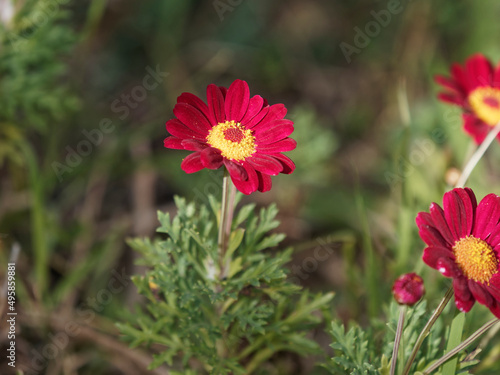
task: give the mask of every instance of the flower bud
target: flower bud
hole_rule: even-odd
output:
[[[423,280],[420,276],[415,273],[406,273],[408,274],[401,275],[394,283],[392,290],[395,300],[400,304],[411,306],[418,302],[422,297],[424,295],[425,291]]]

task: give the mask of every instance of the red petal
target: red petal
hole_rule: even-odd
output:
[[[495,300],[491,307],[489,307],[489,309],[496,317],[500,319],[500,305],[498,301],[499,300]]]
[[[211,147],[206,147],[201,153],[201,161],[204,167],[212,170],[217,169],[221,167],[223,163],[223,158],[219,150]]]
[[[209,147],[205,142],[197,141],[199,140],[189,139],[184,139],[186,140],[182,140],[182,146],[183,146],[185,150],[194,151],[201,151],[208,147]]]
[[[228,91],[226,87],[222,86],[220,86],[218,87],[224,99],[224,101],[227,95],[227,91]]]
[[[259,180],[259,185],[258,190],[261,192],[266,192],[270,190],[272,186],[272,183],[271,178],[269,175],[257,172],[257,173]]]
[[[463,93],[463,97],[465,94],[461,86],[454,80],[444,76],[438,75],[437,74],[434,78],[437,83],[446,88],[458,93]]]
[[[477,201],[472,189],[466,187],[462,189],[462,188],[455,189],[457,193],[464,204],[466,216],[466,226],[467,227],[463,228],[465,235],[471,235],[475,220],[475,216],[477,205]]]
[[[229,160],[225,159],[224,161],[224,165],[225,165],[230,175],[233,183],[235,179],[245,181],[248,179],[248,175],[244,167],[240,165]]]
[[[450,245],[443,237],[439,230],[436,228],[433,220],[431,214],[424,212],[420,212],[416,218],[416,223],[419,229],[419,234],[421,238],[427,245],[431,246],[446,247]]]
[[[249,121],[245,123],[241,123],[246,127],[244,128],[250,129],[257,125],[265,117],[269,111],[270,107],[268,106],[264,106],[253,118],[248,120]]]
[[[471,91],[468,87],[468,83],[466,75],[464,70],[460,65],[455,63],[456,64],[453,64],[451,69],[452,77],[462,89],[466,95]]]
[[[200,152],[194,152],[186,157],[182,162],[181,164],[181,168],[187,173],[194,173],[204,168],[204,167],[201,161],[201,157]]]
[[[245,115],[241,121],[241,124],[244,125],[254,118],[262,109],[263,108],[264,100],[261,96],[257,95],[250,98],[248,107],[247,111]]]
[[[253,129],[255,133],[256,139],[258,144],[268,144],[276,142],[287,137],[292,133],[294,129],[293,122],[290,120],[281,119],[283,120],[276,120],[270,123],[263,121]]]
[[[436,263],[437,270],[443,275],[443,276],[451,278],[461,277],[462,273],[455,262],[455,261],[449,258],[445,257],[440,257]]]
[[[484,305],[488,307],[492,306],[494,302],[494,300],[490,293],[483,287],[479,284],[474,281],[470,280],[468,282],[469,289],[474,297],[479,303]]]
[[[254,192],[258,189],[259,185],[259,179],[257,173],[254,168],[244,161],[242,166],[243,166],[248,176],[247,180],[245,181],[239,179],[235,179],[231,176],[232,181],[235,186],[238,190],[244,194],[248,195]]]
[[[477,87],[484,86],[488,86],[491,84],[493,77],[493,70],[490,62],[481,54],[478,54],[473,56],[466,61],[466,70],[469,86],[469,90],[472,90]]]
[[[193,106],[185,103],[179,103],[175,105],[173,112],[175,116],[185,125],[189,128],[196,132],[206,136],[208,132],[212,127],[208,119],[197,109]]]
[[[443,209],[436,203],[432,203],[430,206],[430,213],[435,226],[450,246],[454,245],[455,241],[453,237],[446,221]]]
[[[444,102],[459,105],[459,106],[464,107],[465,103],[465,99],[461,96],[457,94],[453,93],[438,93],[438,99]]]
[[[462,312],[468,312],[472,307],[475,301],[475,300],[470,291],[468,287],[467,280],[463,277],[453,279],[453,284],[455,299],[455,304],[458,309]]]
[[[498,248],[500,244],[500,226],[497,226],[492,232],[487,240],[488,244],[498,252]]]
[[[200,111],[207,119],[207,120],[210,119],[210,115],[209,110],[207,104],[202,101],[199,97],[191,93],[184,92],[177,99],[177,103],[184,103],[192,105],[194,107]]]
[[[498,272],[497,274],[493,275],[489,282],[490,284],[491,285],[487,286],[488,290],[493,297],[498,301],[500,301],[500,275]]]
[[[439,259],[444,258],[454,259],[453,253],[447,248],[435,246],[431,246],[426,248],[425,247],[422,258],[425,263],[432,268],[438,270],[438,263]]]
[[[424,226],[420,226],[419,234],[422,240],[429,246],[445,247],[448,245],[446,241],[444,239],[439,231],[435,228],[429,225],[422,225]]]
[[[491,129],[491,127],[478,118],[474,114],[463,113],[462,117],[464,121],[464,129],[468,134],[472,136],[477,144],[481,144]]]
[[[239,123],[246,113],[249,105],[250,91],[248,85],[245,81],[239,80],[235,80],[228,89],[227,94],[225,100],[225,111],[227,120],[233,120]]]
[[[283,169],[282,164],[272,157],[265,154],[256,153],[244,161],[248,162],[252,166],[258,171],[270,175],[276,175],[280,173]]]
[[[224,97],[219,87],[213,84],[212,84],[207,87],[207,101],[209,109],[210,117],[210,121],[214,124],[222,123],[226,121],[224,109]]]
[[[492,85],[494,87],[500,87],[500,62],[496,67],[494,71],[494,75]]]
[[[277,120],[283,119],[285,116],[287,112],[287,110],[283,104],[277,104],[270,106],[267,113],[263,119],[259,122],[268,123]],[[247,128],[253,128],[253,127],[258,125],[260,123],[254,123],[256,122],[252,121],[252,126],[248,125]]]
[[[194,131],[187,127],[177,119],[174,119],[167,121],[166,126],[167,131],[172,135],[178,138],[185,139],[190,139],[205,140],[206,137],[199,133]]]
[[[276,104],[269,107],[269,110],[265,117],[260,121],[263,123],[269,123],[276,120],[280,120],[284,118],[287,112],[287,111],[286,107],[282,104]],[[247,128],[252,128],[258,124],[256,123],[255,123],[251,126],[247,126]]]
[[[479,204],[476,211],[476,220],[473,233],[475,237],[483,239],[487,239],[497,226],[500,219],[500,198],[495,194],[489,194],[483,198]]]
[[[262,153],[271,154],[281,152],[291,151],[291,150],[295,149],[296,145],[296,141],[290,138],[286,138],[284,139],[279,141],[271,144],[261,145],[257,145],[257,150]]]
[[[295,169],[295,165],[293,161],[285,155],[278,153],[275,154],[268,154],[271,156],[275,158],[282,163],[283,168],[284,169],[280,172],[286,174],[291,174]]]
[[[445,193],[443,200],[443,204],[445,216],[446,220],[451,231],[453,235],[456,240],[464,237],[470,234],[471,232],[467,230],[467,225],[468,221],[467,212],[463,198],[462,200],[463,196],[460,192],[464,189],[453,189],[452,191]],[[467,194],[464,192],[465,196]]]
[[[183,140],[173,136],[169,136],[171,137],[167,137],[164,141],[164,147],[174,149],[184,149],[184,148],[181,143],[182,143]]]

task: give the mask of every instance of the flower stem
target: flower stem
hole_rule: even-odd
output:
[[[453,287],[450,287],[430,318],[423,329],[418,338],[410,355],[410,357],[403,371],[403,375],[408,375],[410,371],[411,367],[422,344],[425,339],[428,335],[431,328],[450,300],[453,295]]]
[[[493,326],[500,321],[498,318],[494,318],[485,324],[474,333],[468,338],[434,363],[422,372],[425,375],[429,374],[433,371],[440,367],[444,363],[468,346]]]
[[[227,218],[227,214],[229,179],[229,175],[227,169],[224,169],[223,183],[222,188],[221,209],[220,214],[218,236],[218,247],[219,259],[221,263],[225,254],[226,248],[226,232],[225,230]]]
[[[390,375],[394,375],[395,374],[396,366],[396,362],[397,362],[400,343],[403,331],[404,323],[407,307],[406,305],[402,305],[400,308],[400,312],[397,327],[396,333],[393,350],[390,371]]]
[[[464,168],[460,177],[455,186],[456,187],[463,187],[468,179],[471,173],[479,161],[482,157],[489,146],[500,132],[500,121],[489,133],[471,157]]]
[[[224,264],[224,259],[228,245],[228,241],[231,233],[231,228],[233,216],[233,212],[236,190],[235,192],[235,187],[231,182],[227,169],[224,169],[224,175],[223,179],[221,207],[218,236],[218,252],[219,258],[220,280],[227,276],[228,268],[228,264]]]

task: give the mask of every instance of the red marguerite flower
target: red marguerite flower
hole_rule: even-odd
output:
[[[463,67],[458,64],[453,65],[451,71],[452,77],[436,76],[436,82],[443,86],[447,91],[438,95],[439,99],[443,101],[458,105],[464,109],[463,117],[464,123],[464,130],[473,137],[478,144],[482,142],[488,133],[500,120],[500,64],[494,69],[490,62],[480,53],[469,58]]]
[[[284,118],[287,111],[283,103],[269,106],[266,100],[258,95],[251,97],[247,82],[240,80],[235,80],[228,89],[211,84],[207,88],[207,104],[193,94],[185,93],[179,96],[173,111],[177,118],[167,121],[166,127],[171,136],[165,139],[164,146],[168,148],[189,150],[194,152],[186,157],[181,164],[181,168],[187,173],[194,173],[204,168],[217,169],[225,165],[236,188],[245,194],[250,194],[257,190],[264,192],[271,189],[271,176],[281,173],[290,174],[295,168],[294,163],[281,152],[294,150],[296,142],[288,136],[294,131],[293,122]]]
[[[423,252],[423,259],[426,264],[442,273],[446,277],[453,278],[453,284],[456,307],[463,312],[468,312],[476,300],[481,304],[487,306],[496,317],[500,318],[500,283],[499,262],[500,240],[500,197],[494,194],[490,194],[484,197],[478,205],[473,191],[468,188],[457,188],[444,194],[443,201],[444,211],[438,204],[434,203],[430,206],[430,212],[420,212],[416,219],[420,236],[428,246]]]
[[[393,285],[392,290],[393,295],[396,301],[400,304],[405,305],[412,306],[418,302],[423,296],[425,292],[424,284],[423,280],[420,276],[415,273],[408,273],[404,274],[397,278]]]

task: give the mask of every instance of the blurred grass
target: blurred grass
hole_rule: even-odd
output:
[[[17,19],[1,25],[0,90],[5,104],[0,110],[0,222],[2,265],[8,258],[11,244],[17,240],[23,248],[18,264],[19,309],[25,312],[22,324],[31,330],[21,338],[19,363],[30,365],[30,348],[40,350],[50,342],[46,332],[58,331],[51,318],[82,320],[77,312],[88,307],[88,300],[107,287],[113,269],[134,273],[133,254],[124,244],[125,236],[154,234],[156,209],[171,211],[174,193],[197,199],[221,189],[215,173],[206,171],[187,176],[178,165],[187,152],[163,149],[164,122],[173,117],[172,110],[177,96],[186,90],[204,97],[207,84],[229,85],[236,78],[248,80],[252,93],[264,95],[271,103],[284,102],[296,126],[297,149],[289,154],[298,166],[293,175],[273,177],[273,190],[246,198],[262,205],[275,201],[281,207],[281,230],[298,249],[295,264],[312,255],[317,239],[334,234],[335,253],[304,281],[308,288],[337,291],[334,314],[347,321],[351,319],[363,322],[382,311],[381,304],[389,300],[391,283],[400,273],[416,270],[424,275],[429,300],[436,301],[446,288],[446,281],[420,261],[423,246],[414,224],[415,215],[434,201],[440,203],[447,186],[445,175],[450,168],[462,168],[471,142],[461,130],[459,112],[437,101],[434,74],[447,74],[452,61],[462,63],[471,53],[482,52],[495,62],[500,59],[498,14],[500,3],[490,0],[479,2],[402,2],[404,9],[348,63],[339,47],[340,42],[353,43],[356,32],[374,18],[369,12],[386,9],[387,1],[245,1],[219,17],[211,2],[192,1],[110,1],[72,2],[60,8],[46,24],[36,25],[26,16],[48,2],[16,2],[18,8],[25,4]],[[73,356],[79,357],[78,374],[141,373],[140,360],[129,359],[128,368],[115,359],[124,347],[96,345],[82,334],[45,367],[48,374],[62,373],[62,364]],[[81,130],[96,130],[104,117],[113,120],[114,130],[59,181],[53,169],[53,162],[65,163],[68,147],[75,149],[85,137]],[[170,74],[122,120],[111,104],[142,84],[148,66]],[[131,284],[88,323],[116,340],[113,321],[138,301]],[[499,148],[492,146],[469,180],[478,197],[500,190],[499,176],[495,168],[500,158]],[[476,307],[469,315],[464,332],[472,332],[489,315],[484,307]],[[481,374],[495,374],[495,366]],[[401,82],[406,82],[403,97]],[[500,345],[494,338],[491,347]]]

